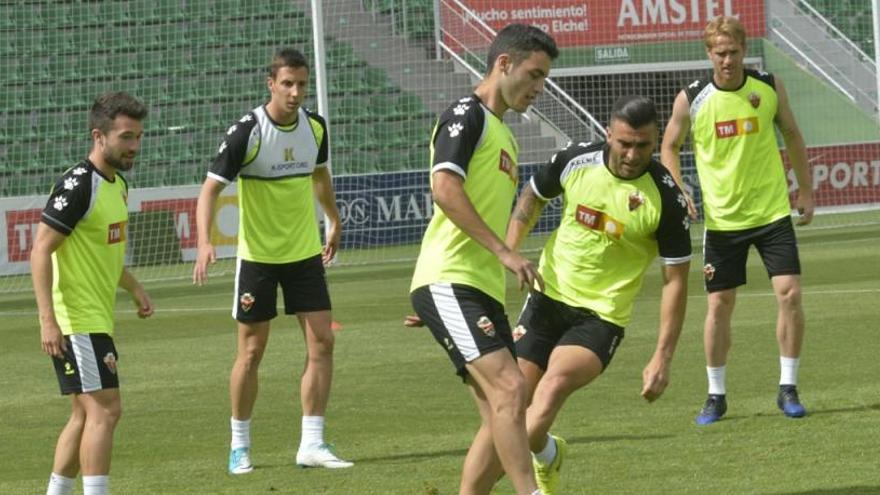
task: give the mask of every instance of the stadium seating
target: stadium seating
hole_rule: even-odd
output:
[[[9,14],[0,17],[0,62],[4,68],[0,77],[0,194],[46,193],[46,164],[51,161],[53,174],[83,157],[89,146],[85,123],[88,109],[95,96],[110,89],[125,89],[147,102],[151,110],[141,157],[142,165],[153,172],[133,175],[134,187],[152,187],[200,182],[225,127],[266,97],[265,66],[280,42],[301,47],[312,64],[311,20],[297,2],[254,2],[253,6],[235,1],[119,0],[110,2],[26,2],[3,11]],[[400,90],[383,68],[367,65],[350,44],[328,37],[325,44],[333,151],[343,158],[334,173],[394,170],[411,166],[414,145],[424,144],[431,129],[426,108],[418,96]],[[407,31],[414,36],[422,17],[434,15],[429,0],[414,0],[405,6],[414,18],[407,21]],[[372,1],[385,12],[402,6],[399,0]],[[357,158],[357,171],[349,167],[347,157]],[[314,96],[306,103],[313,107]]]

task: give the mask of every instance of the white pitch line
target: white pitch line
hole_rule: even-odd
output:
[[[802,295],[806,296],[823,295],[838,295],[853,294],[880,293],[880,288],[869,288],[867,289],[822,290],[816,291],[802,291]],[[202,313],[216,311],[228,311],[228,306],[221,307],[194,307],[172,308],[161,308],[156,309],[156,314],[160,315],[164,313]],[[34,316],[38,312],[34,311],[0,311],[0,317],[11,316]],[[763,292],[759,293],[743,293],[737,294],[737,298],[745,298],[768,297],[774,296],[773,292]],[[689,294],[688,299],[701,299],[706,297],[706,293],[702,292],[698,294]],[[123,310],[121,314],[129,314],[133,315],[135,311]],[[651,301],[660,297],[648,297]]]

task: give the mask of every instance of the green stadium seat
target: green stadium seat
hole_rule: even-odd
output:
[[[10,86],[8,83],[4,83],[2,87],[0,87],[0,108],[5,112],[15,111],[21,108],[21,99],[18,93],[18,88],[14,86]]]
[[[71,38],[76,53],[83,56],[90,52],[97,51],[103,47],[100,44],[100,30],[95,28],[76,27],[72,29]]]
[[[57,28],[46,32],[44,39],[44,48],[46,52],[55,56],[59,54],[72,52],[76,50],[74,38],[74,29]]]
[[[106,70],[108,75],[115,77],[121,77],[139,74],[137,66],[134,62],[139,55],[139,52],[126,51],[124,52],[114,52],[106,55]]]
[[[203,48],[221,45],[220,41],[215,39],[213,24],[201,21],[187,23],[186,36],[194,49]]]
[[[53,3],[44,4],[41,11],[42,17],[46,27],[55,30],[64,29],[72,26],[71,11],[79,6],[72,4],[67,4],[60,2],[51,2]]]
[[[19,90],[21,105],[25,110],[37,110],[54,106],[50,98],[49,86],[34,84],[28,84],[21,87]]]
[[[34,144],[29,142],[19,142],[12,142],[7,148],[6,155],[6,160],[12,169],[18,172],[32,170],[37,167],[36,158],[36,150]]]
[[[330,41],[325,45],[326,63],[328,67],[353,67],[365,64],[357,56],[350,45],[339,41]]]
[[[404,122],[400,121],[377,121],[372,124],[370,128],[372,137],[379,147],[383,149],[405,146],[410,144],[401,136],[406,126]]]
[[[0,57],[0,65],[3,69],[0,73],[0,93],[5,93],[9,92],[8,85],[20,81],[19,69],[21,62],[18,56],[12,55]],[[4,104],[0,109],[4,109],[9,108]]]
[[[227,70],[223,53],[220,49],[213,49],[194,43],[191,55],[191,59],[194,70],[202,74],[206,73],[223,72]]]
[[[133,45],[139,50],[147,50],[163,46],[160,40],[161,31],[158,25],[139,23],[129,27],[129,34]]]
[[[219,132],[201,132],[193,135],[191,146],[195,160],[199,163],[203,164],[202,178],[204,178],[204,169],[216,154],[221,140]]]
[[[179,0],[131,0],[129,9],[132,13],[147,21],[157,21],[172,22],[185,20],[185,16]]]
[[[46,140],[50,140],[59,139],[67,137],[65,134],[66,130],[62,128],[60,119],[57,114],[51,116],[46,113],[37,113],[34,129],[35,136],[39,139]],[[45,146],[39,150],[42,151],[49,148]]]
[[[159,52],[159,57],[160,71],[169,75],[189,77],[192,76],[194,68],[193,69],[189,51],[182,49],[174,49],[172,48]]]
[[[39,6],[23,4],[20,4],[8,9],[4,9],[3,15],[7,16],[11,16],[14,25],[17,30],[33,30],[43,27],[43,21],[41,12]]]
[[[397,90],[397,88],[389,79],[385,70],[377,67],[367,67],[364,74],[364,85],[369,91],[376,92],[387,92]]]
[[[404,170],[409,168],[408,163],[409,158],[407,152],[401,153],[401,150],[393,149],[387,149],[378,151],[375,158],[375,169],[369,171],[376,172],[383,172]]]
[[[177,22],[168,22],[167,21],[157,26],[159,43],[167,50],[177,47],[189,46],[188,32],[185,28],[185,24]]]
[[[248,40],[244,32],[239,23],[226,21],[217,21],[206,26],[213,34],[212,38],[214,43],[218,45],[232,45],[250,43],[255,40]]]
[[[190,130],[193,126],[190,108],[181,102],[177,102],[169,106],[162,107],[158,116],[159,126],[166,131],[177,132],[184,130]]]
[[[87,135],[89,131],[87,128],[87,114],[79,111],[68,111],[59,114],[55,117],[59,124],[60,136],[64,139],[68,139],[73,138],[79,135]]]
[[[168,134],[159,141],[159,155],[164,162],[177,162],[188,161],[194,158],[187,136],[183,134]]]
[[[339,95],[364,92],[372,89],[365,84],[365,72],[363,67],[346,68],[328,69],[328,93]]]
[[[334,121],[338,121],[344,123],[350,123],[367,120],[370,115],[370,107],[371,103],[368,97],[354,94],[344,96],[337,100],[336,111],[331,113]]]
[[[127,23],[132,19],[130,14],[128,2],[122,1],[105,1],[100,3],[97,9],[97,20],[99,24],[106,27],[115,24]]]
[[[414,146],[409,149],[408,154],[408,161],[409,169],[414,170],[426,170],[430,169],[430,152],[427,143],[428,139],[427,138],[424,146]]]
[[[213,2],[203,1],[187,1],[183,8],[183,14],[189,22],[201,20],[214,20],[216,16],[214,9]]]
[[[4,126],[6,134],[5,139],[12,142],[18,142],[26,140],[33,139],[36,135],[31,123],[31,113],[17,113],[7,115],[6,121]]]
[[[220,107],[212,102],[207,104],[201,104],[193,106],[191,110],[191,116],[192,124],[195,129],[201,129],[210,132],[220,132],[225,122],[224,118],[219,111]]]
[[[394,116],[406,118],[421,117],[429,116],[430,114],[419,96],[413,93],[404,92],[397,96],[394,105]]]
[[[258,39],[268,42],[288,44],[300,44],[311,40],[311,22],[307,18],[304,22],[303,18],[296,17],[294,18],[275,18],[267,25],[264,31]]]
[[[80,29],[90,26],[100,26],[98,19],[99,15],[98,11],[104,2],[77,2],[71,4],[66,13],[69,25],[73,28]],[[54,4],[58,4],[62,2],[51,2]]]
[[[162,104],[169,101],[168,86],[168,80],[164,77],[146,77],[136,81],[134,93],[137,97],[151,104]]]
[[[335,131],[335,138],[331,145],[343,152],[347,152],[364,151],[374,149],[378,146],[373,139],[369,129],[366,125],[360,124],[350,124],[346,125],[336,126]]]
[[[218,17],[222,19],[239,19],[248,17],[251,13],[252,5],[250,2],[248,5],[248,9],[242,9],[242,3],[237,0],[214,0],[214,6],[215,12]],[[283,2],[264,2],[273,7]]]
[[[387,94],[380,93],[371,95],[369,109],[371,116],[377,120],[386,120],[396,116],[396,111],[395,106],[396,102],[394,96]]]

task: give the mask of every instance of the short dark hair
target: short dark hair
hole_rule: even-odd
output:
[[[628,95],[619,98],[613,105],[610,116],[609,124],[615,120],[620,120],[626,123],[633,128],[636,129],[652,123],[657,124],[658,120],[657,111],[654,102],[650,99],[645,97],[632,95]]]
[[[107,134],[112,128],[113,122],[117,116],[121,114],[136,120],[141,121],[147,117],[148,113],[148,109],[142,102],[125,92],[118,91],[114,92],[106,92],[97,97],[91,108],[88,119],[89,129],[99,129],[102,133]]]
[[[487,56],[487,63],[486,74],[490,73],[499,55],[506,53],[510,55],[513,63],[517,63],[529,57],[533,52],[544,51],[552,60],[558,57],[559,51],[553,38],[541,29],[534,26],[522,24],[509,24],[499,31],[490,46]]]
[[[310,70],[306,57],[297,49],[289,47],[285,47],[278,50],[274,55],[267,74],[273,79],[276,77],[280,69],[284,67],[289,67],[295,69],[303,67]]]

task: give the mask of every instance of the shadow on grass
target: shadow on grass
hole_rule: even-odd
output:
[[[399,453],[391,455],[381,456],[363,457],[353,460],[357,463],[367,463],[402,460],[410,460],[431,459],[443,457],[463,457],[467,454],[467,449],[449,449],[447,450],[429,451],[419,452]],[[636,440],[645,440],[669,438],[673,435],[611,435],[607,436],[592,436],[566,437],[568,444],[579,444]]]
[[[847,487],[843,487],[820,489],[815,489],[803,491],[783,492],[774,493],[773,495],[855,495],[880,494],[880,486],[849,486]]]
[[[806,403],[807,411],[806,417],[829,414],[839,414],[854,413],[872,411],[880,411],[880,403],[868,404],[837,408],[823,409],[811,408],[808,403]],[[768,417],[780,415],[780,412],[774,412],[772,413],[764,412],[753,414],[752,417]],[[734,420],[738,418],[730,418]],[[880,494],[880,490],[876,493]],[[744,415],[739,418],[745,417]]]
[[[800,419],[807,419],[812,416],[816,416],[830,414],[840,414],[855,413],[871,411],[880,411],[880,403],[853,406],[847,407],[824,409],[811,408],[807,402],[807,413],[806,417]],[[776,417],[782,417],[781,412],[777,411],[771,412],[760,412],[749,415],[745,414],[737,415],[725,415],[722,421],[726,423],[753,418]],[[708,432],[708,428],[702,427],[699,429],[706,429]],[[880,495],[880,491],[877,492]]]

